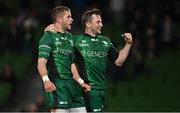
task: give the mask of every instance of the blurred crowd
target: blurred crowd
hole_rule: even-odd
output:
[[[74,20],[73,30],[77,35],[78,31],[82,29],[81,24],[80,18],[82,14],[86,9],[93,8],[99,8],[102,12],[104,27],[107,25],[113,25],[118,28],[122,28],[125,33],[127,31],[132,33],[134,38],[134,44],[131,52],[131,56],[135,59],[134,66],[134,74],[137,74],[145,68],[145,59],[154,58],[158,57],[163,50],[170,49],[175,52],[177,48],[180,41],[180,37],[178,35],[178,31],[180,28],[179,20],[180,20],[180,0],[168,0],[164,1],[160,0],[16,0],[12,2],[11,0],[4,1],[0,1],[0,50],[1,54],[10,53],[16,53],[21,54],[25,53],[36,57],[37,41],[40,37],[42,33],[44,28],[51,22],[50,15],[50,11],[54,6],[61,5],[65,5],[71,8]],[[9,82],[13,84],[13,88],[12,93],[16,89],[16,85],[19,81],[16,80],[14,71],[11,66],[7,64],[1,71],[0,80]],[[119,68],[114,67],[111,74],[116,75],[121,73],[122,77],[125,73],[123,69],[119,70]],[[38,111],[38,107],[40,105],[32,103],[30,106],[32,109],[27,111]],[[116,83],[122,78],[119,76],[112,76],[112,78]],[[39,93],[37,97],[37,103],[42,103],[43,101]],[[113,32],[113,29],[109,29],[108,28],[109,32]],[[109,37],[113,39],[118,37]]]
[[[165,1],[155,0],[102,0],[98,0],[94,1],[90,0],[37,0],[26,0],[28,1],[20,0],[16,0],[15,4],[10,5],[11,1],[7,0],[6,2],[0,2],[0,6],[1,10],[0,15],[0,45],[0,49],[1,53],[9,51],[12,52],[32,52],[33,45],[34,45],[33,41],[37,38],[36,35],[42,27],[46,26],[51,22],[50,15],[50,11],[54,6],[61,5],[65,5],[71,8],[74,20],[74,26],[78,26],[75,28],[81,28],[81,23],[79,19],[84,11],[90,8],[98,8],[102,10],[104,24],[114,24],[125,27],[124,31],[128,31],[132,32],[135,37],[136,47],[143,46],[143,51],[147,52],[148,57],[152,57],[155,56],[156,52],[165,46],[175,47],[177,42],[176,24],[178,21],[180,14],[178,4],[180,4],[179,0],[169,0]]]

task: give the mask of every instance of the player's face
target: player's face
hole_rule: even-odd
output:
[[[62,18],[62,25],[64,30],[70,30],[71,28],[72,23],[73,21],[72,16],[70,11],[66,11],[65,10],[64,15]]]
[[[92,15],[91,20],[89,23],[90,25],[90,27],[89,27],[94,34],[100,34],[101,32],[101,28],[103,27],[102,20],[100,15],[94,15],[96,14]]]

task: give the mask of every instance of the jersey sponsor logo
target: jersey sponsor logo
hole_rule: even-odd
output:
[[[91,41],[98,41],[98,39],[92,38],[91,37]]]
[[[79,44],[79,46],[84,47],[89,47],[89,44],[85,41],[87,40],[82,40]]]
[[[57,40],[55,42],[55,46],[61,45],[63,43],[60,42],[58,37],[54,39]]]
[[[103,42],[103,46],[108,47],[109,47],[108,42],[104,41],[101,42]]]
[[[61,101],[58,103],[63,104],[68,104],[68,102],[66,101]]]
[[[61,49],[57,48],[52,52],[55,53],[60,53],[64,55],[68,55],[72,53],[72,50],[65,49]]]
[[[55,46],[58,46],[62,44],[62,41],[61,43],[57,37],[56,39]],[[73,46],[73,41],[71,40],[69,40],[71,46]]]
[[[102,51],[84,51],[83,49],[82,54],[82,55],[86,57],[86,56],[91,57],[106,57],[107,55],[107,53]]]
[[[95,109],[93,109],[94,112],[98,112],[103,110],[102,109],[104,108],[104,105],[101,105],[101,108]]]
[[[94,112],[98,112],[102,110],[100,108],[98,109],[93,109]]]

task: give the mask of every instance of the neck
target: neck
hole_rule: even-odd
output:
[[[62,25],[61,25],[58,23],[54,23],[55,29],[55,31],[63,33],[65,32],[65,29],[63,29]]]
[[[93,31],[92,33],[92,30],[88,29],[85,29],[85,33],[93,37],[96,37],[97,33],[96,35]]]

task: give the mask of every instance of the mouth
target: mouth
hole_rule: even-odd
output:
[[[99,31],[101,31],[101,28],[98,28]]]
[[[73,24],[69,24],[69,27],[73,26],[71,25]]]

